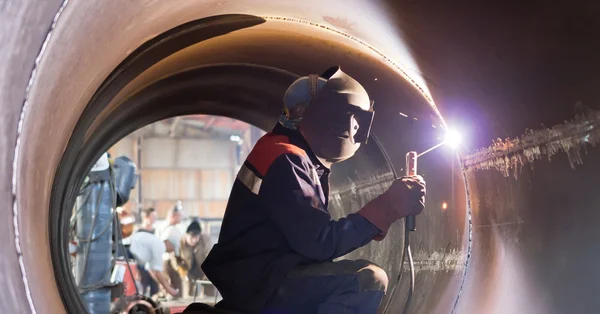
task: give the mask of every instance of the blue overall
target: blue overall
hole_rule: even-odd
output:
[[[359,214],[351,214],[339,220],[333,220],[327,210],[329,190],[329,170],[318,161],[299,132],[287,129],[278,124],[274,129],[259,140],[241,168],[234,183],[224,217],[218,242],[211,251],[202,266],[206,275],[214,284],[224,298],[216,307],[248,313],[375,313],[383,296],[387,280],[382,269],[366,261],[331,261],[369,243],[381,231]]]
[[[387,278],[383,270],[370,262],[362,260],[353,261],[343,260],[338,262],[322,263],[297,267],[291,271],[282,285],[276,290],[276,294],[269,300],[261,312],[265,314],[302,314],[307,313],[330,314],[354,313],[375,314],[385,293],[387,285]]]

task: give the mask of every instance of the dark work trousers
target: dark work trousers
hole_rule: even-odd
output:
[[[266,304],[260,314],[376,314],[387,289],[388,280],[384,271],[373,263],[363,260],[352,261],[347,260],[336,262],[329,262],[297,267],[291,271],[286,280],[278,289],[275,294]]]
[[[182,296],[182,280],[179,273],[178,273],[176,269],[174,269],[170,261],[168,261],[170,260],[164,261],[163,267],[165,275],[169,280],[171,287],[175,289],[178,289],[179,291],[178,295],[176,297],[178,298]]]
[[[143,291],[140,293],[145,295],[146,291],[149,286],[150,292],[149,297],[159,292],[159,287],[157,282],[153,278],[150,274],[145,268],[145,266],[141,264],[136,264],[138,271],[141,278],[141,282]],[[123,250],[119,247],[117,251],[117,256],[125,256],[129,259],[134,259],[133,255],[129,249],[129,245],[124,246],[125,251],[123,255]]]
[[[150,297],[158,293],[159,292],[159,288],[158,283],[152,276],[149,271],[146,270],[144,265],[139,264],[137,265],[138,269],[139,274],[140,272],[141,281],[143,289],[143,294]],[[146,295],[146,292],[149,287],[150,291],[150,295]]]

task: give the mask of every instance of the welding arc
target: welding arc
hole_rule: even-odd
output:
[[[402,258],[401,256],[400,269],[398,275],[397,280],[392,289],[389,296],[384,309],[383,314],[387,314],[391,303],[391,301],[394,297],[397,288],[401,280],[405,261],[408,255],[410,277],[409,290],[403,313],[406,314],[410,306],[414,290],[415,275],[414,270],[414,263],[409,241],[410,232],[405,218],[404,232],[405,230]],[[371,134],[371,137],[380,150],[384,158],[392,171],[395,180],[400,179],[387,152],[381,144],[375,134]]]
[[[421,153],[416,156],[417,158],[424,155],[428,153],[445,144],[446,144],[447,141],[444,141],[432,147]]]

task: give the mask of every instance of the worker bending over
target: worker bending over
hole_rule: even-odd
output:
[[[388,281],[385,271],[373,263],[363,260],[332,261],[374,240],[383,240],[391,224],[405,216],[419,214],[424,206],[425,187],[421,177],[402,178],[395,181],[386,192],[370,202],[357,212],[335,221],[328,212],[329,180],[331,165],[351,158],[362,144],[367,141],[374,113],[372,104],[366,91],[358,82],[337,67],[332,67],[320,76],[312,75],[298,79],[287,90],[284,100],[284,113],[278,124],[258,141],[237,175],[225,213],[218,242],[213,248],[202,267],[224,298],[216,307],[246,313],[376,313],[387,288]]]
[[[179,291],[169,285],[167,278],[163,274],[163,255],[167,252],[173,252],[173,247],[169,241],[162,241],[153,231],[154,224],[156,220],[156,212],[154,208],[148,208],[143,210],[142,215],[142,223],[141,228],[132,235],[130,248],[129,250],[136,260],[141,277],[142,285],[145,291],[148,286],[151,289],[149,295],[152,296],[158,293],[159,289],[155,281],[158,281],[170,295],[177,296]]]

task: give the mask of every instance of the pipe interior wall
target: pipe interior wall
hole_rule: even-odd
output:
[[[0,154],[0,215],[3,219],[0,265],[4,268],[0,301],[7,312],[66,313],[51,261],[49,233],[54,232],[49,211],[55,175],[62,158],[82,153],[87,143],[98,149],[117,139],[119,132],[177,114],[220,113],[238,118],[267,129],[274,123],[285,83],[300,75],[317,72],[334,63],[361,80],[376,102],[375,132],[399,174],[407,150],[423,151],[436,141],[443,122],[465,130],[468,150],[487,145],[496,137],[516,136],[528,128],[557,124],[572,117],[572,106],[579,101],[591,108],[599,109],[598,71],[600,67],[595,51],[600,49],[598,4],[502,4],[494,7],[378,1],[254,1],[250,2],[213,1],[64,1],[6,2],[0,4]],[[427,211],[417,219],[417,231],[411,239],[417,262],[417,286],[411,313],[591,313],[600,306],[592,294],[599,287],[596,221],[599,200],[593,190],[599,176],[597,148],[590,148],[581,165],[571,170],[564,154],[555,156],[552,162],[538,161],[515,180],[490,170],[466,174],[464,182],[457,159],[446,149],[425,156],[419,166],[428,181]],[[384,188],[392,170],[371,142],[347,165],[340,165],[335,178],[332,211],[338,216],[356,209]],[[186,22],[214,17],[191,37],[153,51],[139,62],[116,81],[106,81],[117,66],[143,44]],[[393,284],[398,273],[402,227],[397,225],[384,242],[375,243],[350,255],[372,259],[388,270]],[[214,76],[235,81],[240,97],[232,100],[215,88],[209,103],[193,104],[195,85],[206,89]],[[272,70],[248,70],[237,76],[214,64],[252,64]],[[256,18],[227,24],[216,15],[243,12]],[[407,286],[403,281],[392,303],[392,313],[402,309]],[[93,107],[87,105],[101,86],[115,88]],[[93,111],[95,120],[87,129],[76,128],[79,120]],[[449,202],[447,211],[440,210],[440,202]],[[151,91],[148,86],[163,86],[167,89]],[[168,88],[182,92],[179,96],[167,93]],[[128,126],[116,125],[116,121],[130,121]],[[257,80],[266,88],[259,93]]]

